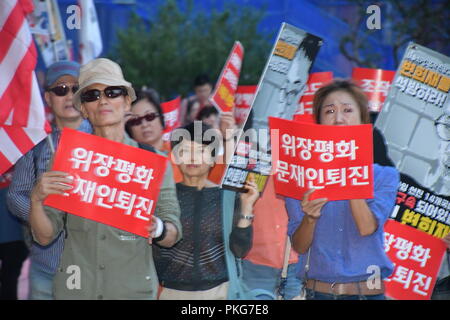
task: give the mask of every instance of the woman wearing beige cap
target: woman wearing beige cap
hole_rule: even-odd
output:
[[[158,282],[152,255],[151,241],[168,248],[181,239],[180,210],[173,181],[171,166],[167,166],[155,212],[156,216],[149,231],[150,235],[149,240],[124,231],[51,208],[43,205],[45,198],[51,194],[62,194],[71,187],[72,182],[66,173],[51,171],[44,173],[36,185],[31,196],[32,205],[30,217],[30,221],[35,240],[42,245],[48,245],[66,227],[67,231],[64,250],[53,286],[56,299],[156,299]],[[136,95],[130,83],[124,80],[120,66],[110,60],[101,58],[92,61],[81,68],[79,82],[81,87],[74,95],[74,104],[91,123],[95,135],[118,142],[137,147],[138,143],[127,136],[124,130],[124,117]],[[68,286],[73,272],[68,270],[79,270],[80,280],[77,285]]]

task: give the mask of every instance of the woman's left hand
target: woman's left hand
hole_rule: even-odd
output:
[[[222,112],[220,116],[219,124],[219,128],[222,134],[224,139],[226,140],[230,139],[233,135],[235,131],[236,127],[236,124],[234,116],[232,112]]]

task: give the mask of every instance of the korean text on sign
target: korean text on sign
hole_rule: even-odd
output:
[[[148,233],[147,229],[158,198],[159,192],[166,166],[167,159],[157,154],[95,136],[68,129],[64,129],[55,158],[53,170],[66,172],[74,177],[73,187],[63,195],[54,195],[47,198],[45,204],[70,213],[146,237]]]
[[[278,129],[278,140],[272,136],[272,150],[278,151],[278,157],[273,157],[276,165],[275,176],[275,186],[277,193],[299,199],[307,189],[316,188],[315,198],[321,196],[336,200],[350,199],[352,195],[358,198],[371,198],[373,194],[372,181],[372,145],[371,141],[372,135],[370,125],[354,126],[347,128],[295,122],[280,119],[272,118],[270,120],[272,131]]]

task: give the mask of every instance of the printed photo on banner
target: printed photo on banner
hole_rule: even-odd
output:
[[[446,248],[445,243],[441,240],[404,225],[396,221],[388,220],[385,226],[384,241],[385,251],[388,256],[395,266],[393,274],[385,281],[386,291],[386,296],[399,300],[429,300],[433,291]]]
[[[281,195],[301,200],[308,189],[316,189],[311,199],[326,197],[330,201],[352,199],[368,199],[373,198],[373,157],[372,126],[368,124],[353,126],[329,126],[292,121],[269,117],[272,136],[271,140],[272,146],[272,155],[274,170],[275,191]]]
[[[96,136],[65,128],[62,133],[60,143],[55,155],[52,170],[66,172],[73,176],[73,188],[63,195],[49,195],[44,204],[81,217],[92,220],[148,238],[148,227],[155,208],[167,163],[167,158],[158,154],[129,146]]]
[[[252,123],[248,124],[249,118],[246,119],[243,126],[253,128],[254,132],[240,132],[237,136],[236,148],[242,148],[242,143],[250,145],[252,150],[250,156],[256,163],[249,168],[235,165],[233,161],[228,166],[221,182],[221,187],[242,193],[244,184],[252,175],[258,182],[258,188],[261,193],[265,186],[268,177],[267,173],[271,171],[271,155],[270,136],[268,122],[268,117],[272,116],[291,120],[298,107],[298,103],[305,89],[311,67],[322,43],[322,39],[284,22],[281,27],[259,82],[251,107],[253,114]],[[234,161],[238,156],[235,148]]]
[[[236,41],[224,66],[214,91],[210,100],[220,113],[233,111],[235,100],[235,94],[238,87],[239,77],[244,55],[244,48],[240,42]]]
[[[401,180],[398,191],[397,202],[391,217],[400,222],[439,238],[443,238],[450,230],[449,208],[450,194],[450,103],[449,99],[450,79],[450,58],[446,56],[414,43],[410,43],[406,51],[397,71],[387,98],[375,124],[385,137],[389,156],[401,173]]]

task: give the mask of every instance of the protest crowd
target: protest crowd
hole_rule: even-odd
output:
[[[106,58],[96,58],[84,64],[66,60],[54,62],[47,68],[41,89],[43,100],[51,113],[51,132],[22,156],[0,180],[0,299],[17,299],[18,280],[24,260],[29,259],[29,300],[109,300],[122,299],[145,300],[382,300],[396,298],[388,294],[388,286],[403,278],[402,286],[432,295],[431,278],[415,276],[390,258],[394,247],[400,260],[408,260],[402,253],[423,266],[434,256],[420,243],[398,244],[387,227],[400,201],[401,174],[388,154],[384,128],[372,127],[370,101],[362,86],[353,79],[329,79],[313,91],[303,70],[295,71],[304,61],[313,60],[314,52],[308,49],[290,55],[294,65],[280,83],[260,85],[243,123],[237,121],[235,99],[226,107],[229,100],[217,103],[225,89],[236,92],[237,85],[224,88],[223,77],[214,82],[204,73],[193,79],[193,95],[175,101],[179,108],[173,120],[166,110],[167,106],[155,89],[147,87],[138,88],[124,78],[123,65]],[[252,120],[260,126],[279,130],[279,136],[271,135],[271,162],[278,167],[272,172],[264,171],[264,159],[252,162],[241,135],[253,127]],[[435,264],[437,276],[432,281],[448,286],[450,241],[449,227],[438,234],[430,229],[427,236],[439,237],[441,257]],[[311,114],[293,114],[293,104],[310,97]],[[276,102],[280,110],[258,109],[263,99],[270,107]],[[433,298],[439,298],[436,286]]]

